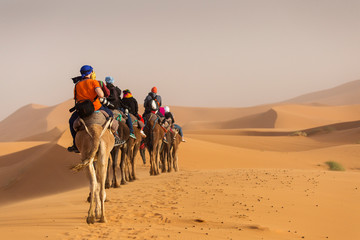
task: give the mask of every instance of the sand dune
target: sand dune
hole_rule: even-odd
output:
[[[357,227],[360,218],[357,212],[360,199],[360,144],[360,105],[340,105],[335,99],[344,98],[343,102],[355,104],[353,92],[360,80],[334,89],[293,99],[297,103],[315,103],[303,105],[285,103],[244,108],[196,108],[171,106],[177,122],[183,125],[187,142],[180,145],[179,156],[180,172],[162,174],[156,177],[149,177],[149,162],[144,167],[138,155],[136,161],[139,180],[117,189],[108,189],[106,206],[108,224],[86,225],[88,183],[84,172],[73,174],[68,167],[79,162],[79,154],[67,153],[66,148],[73,143],[68,127],[69,109],[73,104],[72,100],[50,107],[35,105],[28,105],[20,109],[0,123],[0,211],[0,229],[2,238],[7,239],[169,239],[345,239],[360,239],[360,231]],[[338,162],[347,170],[342,172],[330,172],[326,161]],[[350,90],[349,95],[343,95],[346,90]],[[335,106],[326,106],[333,101]]]
[[[0,141],[13,141],[33,135],[47,131],[47,123],[46,119],[47,115],[51,112],[52,108],[50,107],[39,107],[31,104],[21,108],[17,111],[2,121],[0,123],[0,132],[2,133],[0,137]]]
[[[276,112],[272,109],[262,113],[257,113],[253,115],[232,119],[227,121],[223,121],[223,118],[218,115],[218,120],[204,121],[191,121],[184,125],[184,130],[190,130],[197,129],[195,130],[204,129],[225,129],[248,128],[274,128],[277,117]]]
[[[56,140],[63,134],[64,130],[65,129],[61,129],[57,127],[49,131],[40,133],[35,135],[32,135],[28,137],[22,138],[24,139],[20,139],[17,141],[54,141]]]
[[[354,121],[360,119],[360,105],[340,106],[315,106],[293,105],[282,105],[284,106],[274,107],[274,109],[277,113],[277,119],[275,125],[276,128],[309,128],[324,125],[343,122]]]
[[[84,186],[87,182],[84,173],[78,174],[73,174],[69,169],[69,167],[79,162],[79,155],[67,153],[65,149],[55,144],[49,143],[29,148],[13,153],[6,155],[0,156],[0,203],[7,203],[56,193]]]
[[[26,149],[30,148],[47,143],[49,142],[45,141],[37,141],[33,142],[29,141],[31,142],[23,142],[20,144],[17,142],[0,142],[0,156],[2,156],[18,152],[22,151]]]
[[[44,133],[57,127],[64,130],[68,125],[67,123],[70,116],[68,109],[73,105],[73,101],[70,100],[55,106],[50,107],[40,106],[31,104],[23,107],[11,115],[7,118],[0,122],[0,132],[2,133],[0,136],[0,141],[17,141],[21,139],[25,139],[31,136]]]
[[[272,107],[269,105],[263,105],[259,106],[239,108],[208,108],[192,107],[188,107],[170,106],[171,111],[174,113],[176,121],[177,122],[182,125],[186,128],[187,124],[194,122],[217,122],[228,121],[236,118],[248,116],[265,112]]]
[[[183,126],[185,130],[214,129],[226,129],[249,128],[264,128],[297,129],[301,129],[312,128],[324,125],[353,121],[360,119],[360,105],[338,106],[324,106],[302,105],[282,105],[280,106],[275,106],[265,112],[243,117],[233,119],[226,121],[221,121],[221,118],[217,121],[197,121],[189,122]]]
[[[310,104],[333,105],[347,105],[360,104],[360,100],[358,94],[360,87],[360,80],[356,80],[332,88],[320,91],[314,92],[300,96],[284,101],[283,103],[287,103],[307,104],[312,103]]]

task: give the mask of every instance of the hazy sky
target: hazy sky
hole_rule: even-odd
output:
[[[112,75],[120,89],[130,88],[140,105],[152,86],[157,86],[165,105],[223,107],[244,107],[280,101],[303,94],[332,87],[360,78],[360,1],[356,0],[170,0],[115,0],[109,1],[83,0],[0,0],[0,58],[2,91],[0,120],[26,104],[33,103],[51,106],[72,98],[73,84],[70,78],[79,75],[79,68],[86,63],[92,65],[99,79],[103,81],[106,75]]]

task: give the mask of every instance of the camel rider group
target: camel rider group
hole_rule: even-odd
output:
[[[70,152],[79,152],[75,144],[76,129],[74,129],[74,123],[79,117],[78,111],[74,111],[77,104],[86,101],[92,103],[91,107],[93,111],[100,111],[109,117],[113,117],[113,113],[110,109],[114,110],[117,109],[123,112],[127,115],[126,123],[130,130],[130,137],[135,138],[132,122],[130,115],[131,114],[138,118],[138,120],[144,122],[143,117],[139,115],[138,112],[138,104],[136,100],[129,89],[123,90],[123,96],[121,99],[121,91],[118,87],[114,85],[114,78],[110,76],[105,78],[106,85],[104,82],[96,80],[96,75],[93,69],[90,65],[83,65],[80,70],[81,76],[72,78],[74,85],[75,83],[74,91],[75,107],[69,120],[70,129],[73,140],[73,145],[67,149]],[[174,118],[170,111],[169,107],[161,108],[162,102],[161,96],[157,94],[157,88],[154,86],[144,100],[144,105],[145,111],[143,115],[144,116],[152,112],[157,114],[165,120],[170,120],[174,123]],[[115,129],[112,129],[115,137],[115,146],[123,144],[122,143],[117,133],[117,123]],[[183,141],[185,141],[183,135],[180,125],[174,124],[174,127],[178,129]],[[142,128],[140,132],[142,137],[146,137]]]

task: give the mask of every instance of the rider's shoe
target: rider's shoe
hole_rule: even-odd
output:
[[[80,153],[80,152],[76,146],[74,145],[72,146],[67,148],[67,151],[76,153]]]
[[[135,137],[134,133],[130,133],[130,137],[134,139],[136,139],[136,135]]]
[[[119,136],[115,135],[114,138],[115,136],[115,142],[114,146],[117,146],[122,145],[126,142],[125,141],[120,139]]]

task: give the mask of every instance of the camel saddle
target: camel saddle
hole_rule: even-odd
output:
[[[83,119],[84,123],[85,121],[86,126],[89,126],[95,124],[100,125],[104,127],[105,124],[107,120],[110,116],[104,111],[103,110],[100,110],[96,111],[89,116]],[[85,127],[80,120],[80,118],[77,118],[74,122],[73,127],[75,131],[85,130]],[[111,129],[116,131],[118,124],[114,124],[115,120],[111,126]]]
[[[114,115],[114,118],[119,121],[125,123],[128,118],[128,117],[125,113],[120,110],[115,109],[117,110],[112,110]],[[130,112],[129,114],[132,121],[133,127],[137,127],[142,128],[144,127],[144,125],[141,121],[137,120],[139,119],[132,114]]]

